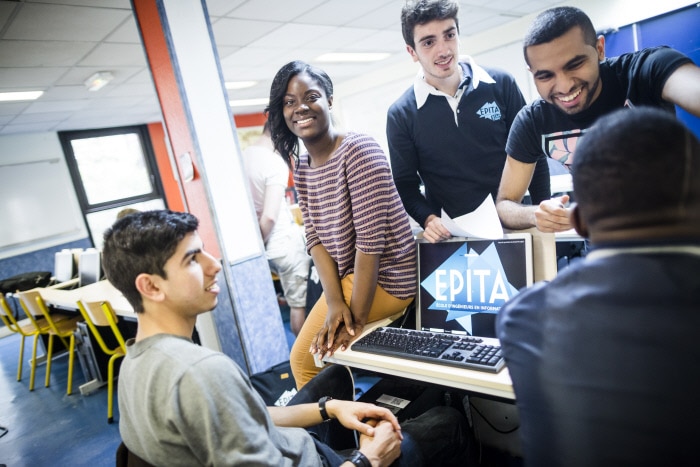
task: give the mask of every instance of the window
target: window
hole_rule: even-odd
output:
[[[77,195],[94,245],[100,249],[104,230],[112,224],[121,210],[127,208],[132,208],[141,210],[165,208],[163,192],[146,125],[104,129],[58,132]]]

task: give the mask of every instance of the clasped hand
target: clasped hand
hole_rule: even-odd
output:
[[[333,414],[342,425],[346,428],[357,431],[362,434],[368,436],[374,436],[377,423],[381,421],[386,421],[392,425],[392,431],[398,433],[399,439],[402,439],[401,428],[398,421],[392,412],[385,408],[377,406],[373,404],[352,401],[334,400],[333,403],[338,405],[337,409],[333,411]]]
[[[360,435],[360,449],[374,465],[381,467],[388,466],[401,455],[401,443],[403,436],[398,421],[392,412],[385,408],[366,403],[346,401],[338,401],[340,405],[334,413],[339,422],[345,427],[357,431]]]
[[[312,341],[310,351],[313,354],[319,354],[323,357],[330,356],[338,349],[345,350],[353,339],[361,334],[364,326],[363,324],[355,322],[353,315],[349,307],[345,302],[334,304],[328,304],[328,310],[325,322]]]

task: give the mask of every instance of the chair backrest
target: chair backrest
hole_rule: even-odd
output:
[[[48,328],[48,324],[44,318],[31,316],[29,318],[34,330],[23,325],[15,317],[6,299],[0,294],[0,317],[7,327],[14,332],[19,333],[26,337],[33,335],[38,332],[41,333],[45,332]],[[27,314],[26,308],[24,313]]]
[[[19,332],[20,327],[17,322],[4,296],[0,295],[0,318],[6,327],[13,332]]]
[[[51,331],[62,339],[72,332],[69,328],[59,326],[52,316],[48,306],[39,292],[35,289],[24,292],[17,292],[17,296],[20,304],[24,308],[24,312],[37,330],[43,333],[47,332],[46,327],[46,323]]]
[[[53,318],[52,317],[47,306],[39,292],[36,290],[28,290],[30,291],[18,292],[17,294],[19,301],[27,316],[35,327],[38,329],[42,329],[41,318],[45,320],[51,330],[58,335],[62,334]]]
[[[123,337],[117,325],[118,319],[109,302],[105,301],[85,302],[81,300],[77,302],[79,309],[92,333],[105,353],[113,353],[115,349],[110,349],[107,345],[100,331],[96,326],[109,326],[122,351],[126,354],[126,345]]]

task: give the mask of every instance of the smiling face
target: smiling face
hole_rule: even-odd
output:
[[[160,278],[159,285],[164,293],[170,309],[183,316],[191,317],[213,309],[217,304],[219,289],[216,277],[222,267],[219,261],[204,250],[201,239],[195,231],[186,235],[179,243],[174,253],[165,264],[164,269],[167,278]]]
[[[445,89],[459,84],[461,80],[461,69],[458,62],[459,54],[459,44],[457,24],[454,19],[432,21],[414,26],[414,36],[415,48],[407,45],[407,50],[415,62],[419,62],[424,71],[426,82],[438,89],[445,91]]]
[[[328,134],[331,123],[330,110],[332,103],[332,96],[326,96],[324,89],[314,78],[307,73],[299,73],[290,79],[283,102],[283,112],[285,121],[289,130],[304,141],[306,145]]]
[[[583,33],[580,27],[576,26],[561,36],[549,42],[527,47],[526,52],[527,61],[539,94],[546,101],[556,106],[567,114],[576,114],[588,108],[600,95],[602,87],[599,71],[599,62],[605,58],[603,37],[597,39],[595,46],[585,42]]]

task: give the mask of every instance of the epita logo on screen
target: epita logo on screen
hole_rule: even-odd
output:
[[[467,244],[463,245],[444,262],[429,276],[420,284],[436,301],[428,308],[435,310],[448,310],[447,320],[457,319],[475,313],[496,313],[504,303],[519,291],[508,280],[493,242],[480,255],[473,250],[467,251]]]

